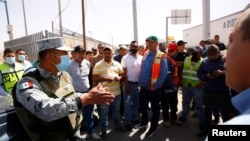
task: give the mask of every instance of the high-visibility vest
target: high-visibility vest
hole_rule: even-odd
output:
[[[200,60],[198,62],[197,61],[193,67],[191,64],[191,57],[193,56],[188,56],[190,57],[186,57],[184,61],[183,73],[182,84],[183,87],[189,87],[190,84],[193,87],[197,85],[197,84],[201,82],[201,81],[197,76],[197,71],[199,67],[200,66],[203,59],[201,57]]]
[[[8,65],[5,63],[4,63],[0,65],[0,72],[2,76],[2,81],[6,92],[10,94],[13,87],[18,80],[21,79],[24,72],[23,66],[21,64],[17,63],[14,64],[14,68],[12,68]]]
[[[157,81],[159,77],[160,73],[160,68],[163,55],[164,55],[161,51],[157,50],[156,53],[153,64],[152,65],[152,69],[151,82],[151,86],[155,86],[154,85]]]
[[[174,71],[172,73],[173,84],[176,85],[178,85],[180,80],[178,73],[178,66],[176,61],[169,56],[169,55],[166,54],[164,55],[167,60],[171,61],[171,63],[172,63],[174,67]]]

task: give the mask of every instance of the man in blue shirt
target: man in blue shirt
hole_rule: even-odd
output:
[[[249,85],[250,79],[249,75],[250,69],[249,67],[250,63],[249,58],[250,58],[249,54],[250,50],[249,45],[250,47],[250,38],[249,34],[250,24],[250,4],[248,4],[248,5],[243,13],[237,18],[237,22],[236,23],[232,29],[232,33],[230,34],[229,39],[228,49],[226,57],[226,83],[229,87],[238,92],[239,92],[237,95],[232,98],[232,102],[235,108],[239,111],[241,115],[234,118],[225,123],[226,124],[250,124],[250,95],[249,97],[250,91],[250,83]]]
[[[225,80],[225,74],[224,61],[222,60],[222,56],[220,53],[218,46],[214,45],[210,45],[212,46],[209,46],[207,52],[207,56],[202,62],[197,72],[198,77],[201,81],[205,82],[204,87],[204,93],[203,97],[204,111],[205,115],[204,116],[204,128],[202,128],[200,133],[197,134],[197,136],[202,136],[207,135],[208,131],[208,128],[211,123],[212,117],[212,111],[214,107],[218,105],[218,107],[221,112],[222,117],[223,121],[224,122],[230,119],[230,111],[231,105],[230,98],[229,89],[226,85]]]
[[[129,48],[125,45],[121,45],[119,48],[118,54],[114,56],[114,58],[113,59],[118,62],[121,63],[122,57],[126,55]]]
[[[147,39],[149,44],[148,45],[148,51],[145,55],[142,61],[141,70],[141,72],[139,76],[139,85],[141,88],[141,90],[139,94],[140,111],[142,115],[141,119],[141,123],[134,127],[140,129],[138,128],[146,127],[148,123],[148,106],[149,102],[150,102],[152,114],[151,120],[151,124],[150,128],[146,134],[146,137],[150,137],[154,135],[156,131],[158,124],[160,113],[161,88],[167,76],[167,65],[165,57],[163,57],[163,53],[157,49],[158,45],[158,38],[155,36],[149,36]]]
[[[226,56],[226,62],[225,66],[226,70],[225,75],[226,73],[226,84],[232,89],[239,93],[232,98],[231,100],[234,107],[239,111],[240,115],[235,117],[224,123],[222,124],[231,125],[250,125],[250,89],[249,90],[250,84],[250,76],[249,78],[250,66],[249,68],[250,62],[249,60],[250,58],[249,54],[250,50],[250,38],[249,34],[250,26],[250,4],[248,4],[248,5],[243,13],[241,13],[233,27],[229,36],[228,50]],[[249,140],[249,135],[241,138],[239,139]],[[233,128],[233,126],[229,127]]]

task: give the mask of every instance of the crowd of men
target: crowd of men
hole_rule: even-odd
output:
[[[122,45],[119,47],[118,54],[114,55],[113,49],[105,46],[101,43],[95,48],[88,50],[81,45],[76,45],[71,53],[70,63],[68,67],[63,69],[63,66],[57,65],[58,69],[64,70],[72,77],[72,84],[77,95],[81,95],[86,93],[92,88],[100,83],[105,87],[109,88],[109,91],[116,97],[110,105],[100,104],[96,106],[98,111],[101,128],[101,133],[99,136],[94,130],[94,122],[93,113],[96,105],[92,104],[87,105],[82,108],[82,114],[84,119],[81,125],[86,132],[88,138],[95,140],[103,139],[107,138],[108,118],[111,117],[116,131],[130,131],[134,128],[140,129],[147,126],[150,119],[150,128],[145,137],[151,137],[156,133],[161,109],[165,127],[169,127],[173,124],[182,125],[187,119],[190,109],[190,104],[193,101],[197,115],[201,132],[196,135],[201,136],[208,135],[206,130],[211,123],[218,124],[220,115],[222,116],[223,121],[230,119],[232,115],[229,88],[226,86],[225,81],[223,56],[221,55],[219,46],[224,50],[226,49],[224,44],[218,41],[218,35],[214,35],[216,42],[212,39],[207,40],[202,44],[190,49],[188,53],[185,48],[186,41],[170,42],[167,47],[164,43],[159,43],[157,36],[149,36],[145,41],[147,46],[143,48],[142,54],[139,54],[139,46],[137,41],[132,41],[129,46]],[[10,90],[14,85],[22,76],[25,69],[31,67],[31,63],[25,60],[25,51],[21,49],[17,50],[15,55],[11,49],[4,50],[4,58],[6,61],[2,64],[8,66],[13,66],[16,79],[11,84],[7,83],[3,83],[5,87],[2,91],[5,90],[6,95],[10,94]],[[182,111],[180,117],[177,116],[178,94],[181,90],[182,94]],[[215,118],[212,123],[212,111],[214,112]],[[10,65],[15,63],[20,63],[22,69],[18,68],[18,64]],[[152,117],[147,116],[149,112],[152,112]],[[2,78],[7,78],[4,74]],[[6,72],[8,74],[13,72]],[[124,123],[122,126],[122,119]]]
[[[133,128],[139,129],[147,127],[150,120],[149,129],[144,137],[151,137],[156,134],[161,111],[161,109],[165,127],[169,127],[173,124],[181,125],[188,121],[187,117],[190,111],[191,106],[195,107],[200,131],[197,135],[199,137],[208,135],[210,125],[218,124],[221,117],[223,123],[230,123],[232,118],[240,113],[234,107],[230,99],[237,94],[234,90],[241,91],[231,81],[227,80],[225,70],[226,54],[223,52],[227,49],[223,42],[219,42],[219,35],[215,35],[214,39],[202,40],[199,45],[188,49],[184,48],[187,42],[180,40],[177,42],[171,42],[166,45],[159,42],[157,37],[152,35],[145,39],[146,47],[138,45],[137,41],[131,41],[130,46],[120,46],[118,54],[114,55],[113,49],[101,43],[95,48],[88,50],[81,45],[75,46],[73,50],[65,46],[63,38],[47,38],[37,42],[39,48],[38,63],[35,70],[28,70],[33,65],[26,60],[26,54],[24,50],[20,49],[15,52],[10,49],[4,49],[4,58],[5,62],[0,65],[0,92],[1,96],[12,95],[16,112],[25,130],[33,140],[83,140],[80,134],[80,127],[84,127],[84,129],[87,134],[87,138],[94,140],[106,139],[108,136],[109,117],[111,117],[115,130],[121,132],[131,132]],[[93,113],[96,107],[100,119],[101,133],[99,134],[95,133]],[[178,95],[181,91],[182,95],[182,112],[177,116]],[[248,25],[247,16],[242,15],[239,23],[244,22]],[[243,31],[241,26],[233,31],[238,32]],[[248,28],[250,27],[242,23],[243,28]],[[230,38],[236,38],[233,33]],[[249,8],[245,13],[249,15]],[[249,41],[249,36],[244,36]],[[71,52],[71,59],[68,52]]]

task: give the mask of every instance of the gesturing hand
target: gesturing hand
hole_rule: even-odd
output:
[[[109,105],[112,101],[113,103],[113,101],[115,97],[109,90],[109,88],[105,87],[104,88],[102,84],[98,84],[97,86],[91,89],[88,93],[81,95],[81,98],[83,106],[87,105],[88,104],[100,104]]]

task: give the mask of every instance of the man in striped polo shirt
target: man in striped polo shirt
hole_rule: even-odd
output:
[[[94,82],[103,83],[104,86],[109,88],[112,93],[116,96],[114,101],[110,104],[112,111],[112,118],[114,123],[115,129],[115,130],[120,131],[124,131],[123,127],[121,125],[120,116],[119,112],[121,99],[120,82],[121,79],[124,72],[122,67],[120,63],[112,59],[113,57],[113,53],[111,48],[107,47],[106,46],[103,50],[103,59],[97,63],[95,65],[93,69],[93,80]],[[108,115],[109,107],[105,105],[100,105],[100,111],[101,129],[102,131],[101,136],[103,139],[107,138],[108,117]]]

